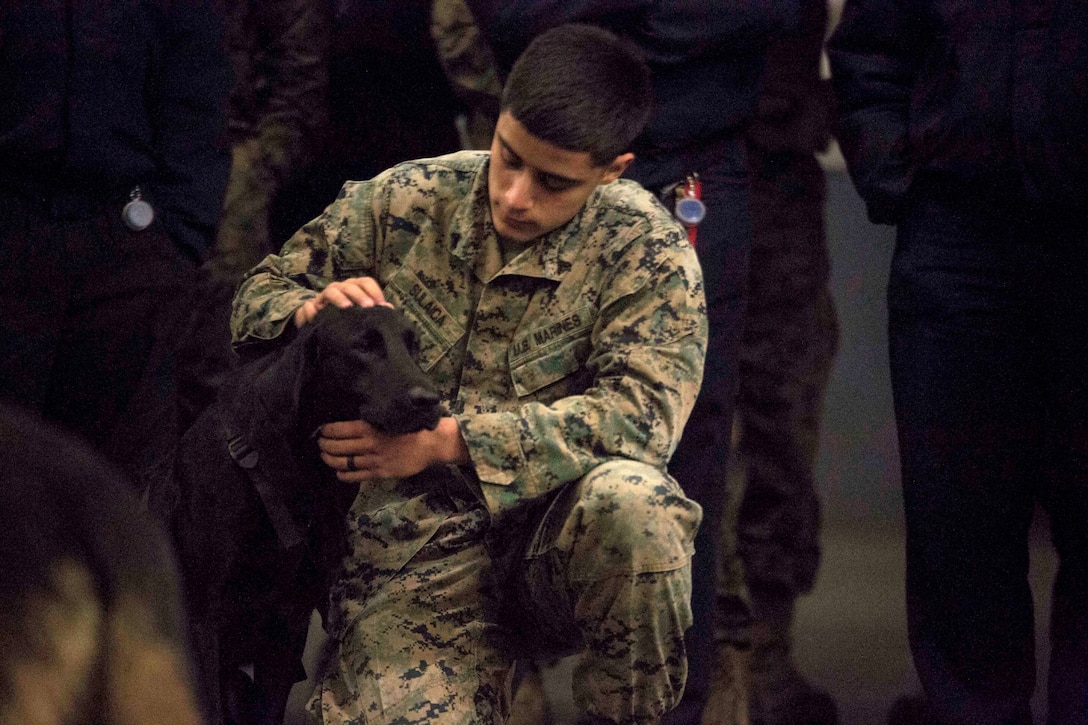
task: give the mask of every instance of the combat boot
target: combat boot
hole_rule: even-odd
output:
[[[741,647],[731,643],[725,643],[719,647],[719,657],[718,668],[711,682],[710,693],[703,710],[700,725],[750,725],[749,714],[750,668],[751,651],[749,647]]]
[[[795,599],[791,594],[771,595],[753,593],[753,607],[755,618],[752,630],[751,681],[749,700],[750,725],[836,725],[838,721],[836,704],[827,692],[810,684],[797,669],[792,657],[792,625]]]

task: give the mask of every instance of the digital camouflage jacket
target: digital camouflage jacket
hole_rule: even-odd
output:
[[[462,152],[438,158],[404,163],[366,182],[349,182],[325,212],[294,235],[280,253],[251,270],[235,298],[232,322],[233,342],[240,347],[279,337],[290,325],[295,309],[333,280],[370,275],[379,281],[388,300],[407,314],[420,330],[423,362],[461,426],[481,492],[497,526],[514,509],[582,476],[608,459],[631,459],[664,468],[680,437],[701,382],[707,334],[701,269],[684,232],[661,205],[637,184],[622,179],[595,190],[579,215],[506,261],[490,219],[487,183],[488,153]],[[407,521],[430,524],[412,529],[420,539],[441,522],[420,508],[422,497],[397,504],[396,483],[366,485],[355,510],[383,510],[385,518],[373,517],[376,556],[391,567],[395,549],[405,562],[414,551],[391,540],[392,511]]]

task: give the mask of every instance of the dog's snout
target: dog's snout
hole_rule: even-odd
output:
[[[440,401],[439,395],[434,391],[422,386],[413,386],[407,393],[408,399],[415,408],[425,408],[437,405]]]

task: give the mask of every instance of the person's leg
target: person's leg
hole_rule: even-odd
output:
[[[614,461],[597,467],[578,482],[571,484],[553,503],[533,535],[519,579],[518,602],[527,626],[545,650],[582,649],[573,679],[573,698],[585,722],[655,723],[680,700],[688,670],[684,632],[691,624],[691,556],[693,539],[700,520],[700,507],[684,496],[676,482],[658,469],[632,461]]]
[[[688,633],[689,676],[684,705],[668,716],[667,721],[676,725],[698,722],[717,668],[718,652],[711,644],[714,640],[719,543],[727,496],[727,472],[732,442],[732,424],[738,380],[738,358],[743,326],[751,233],[748,178],[742,140],[726,144],[723,159],[708,160],[699,169],[707,215],[697,230],[696,248],[703,272],[706,291],[709,331],[704,380],[692,414],[667,469],[682,486],[685,494],[703,508],[703,523],[697,535],[692,570],[692,607],[694,622]]]
[[[714,614],[714,647],[717,652],[717,664],[700,718],[701,725],[748,725],[750,708],[753,611],[743,562],[738,549],[738,520],[745,487],[745,476],[740,474],[734,460],[731,464],[727,482],[725,511],[722,517],[718,547],[718,573],[716,583],[716,608]],[[734,423],[733,434],[737,436],[738,426]],[[734,439],[734,457],[736,452]]]
[[[312,722],[328,725],[374,725],[411,722],[432,722],[444,725],[500,725],[509,716],[508,678],[513,664],[503,655],[494,607],[486,591],[490,561],[482,540],[488,517],[480,506],[450,516],[423,548],[388,581],[368,592],[351,606],[359,609],[340,638],[338,651],[308,704]],[[369,569],[380,575],[380,570],[361,561],[362,571]],[[346,592],[356,588],[351,584],[340,587]]]
[[[1033,489],[1041,427],[1038,385],[1041,357],[1036,320],[1036,250],[1012,233],[1015,212],[931,192],[923,185],[899,229],[889,285],[889,340],[893,396],[900,444],[907,539],[907,606],[909,638],[916,669],[938,722],[960,725],[1031,723],[1029,700],[1035,681],[1032,598],[1028,582],[1027,534],[1033,511]]]
[[[1084,321],[1088,316],[1088,288],[1083,281],[1088,277],[1088,236],[1083,220],[1058,219],[1051,213],[1036,218],[1033,231],[1048,261],[1046,269],[1046,411],[1047,438],[1043,458],[1048,471],[1041,499],[1049,515],[1053,540],[1059,556],[1059,568],[1053,587],[1050,627],[1051,654],[1048,687],[1049,714],[1047,722],[1053,725],[1083,725],[1088,722],[1088,347]]]
[[[819,536],[820,514],[814,471],[824,392],[829,379],[838,338],[837,321],[828,286],[830,264],[822,221],[826,183],[823,170],[811,155],[787,152],[754,154],[752,195],[753,237],[744,338],[741,346],[737,420],[739,430],[733,474],[742,479],[743,497],[736,526],[737,546],[753,605],[751,723],[835,723],[834,704],[827,695],[812,688],[799,674],[792,660],[792,625],[795,600],[814,586],[820,555]]]

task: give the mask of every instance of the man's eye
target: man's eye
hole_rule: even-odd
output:
[[[540,182],[544,189],[550,192],[557,193],[565,191],[573,187],[575,185],[571,182],[566,180],[557,179],[549,177],[543,177]]]
[[[504,165],[510,168],[517,169],[521,167],[522,163],[521,159],[512,155],[505,151],[504,150],[502,157]]]

